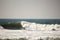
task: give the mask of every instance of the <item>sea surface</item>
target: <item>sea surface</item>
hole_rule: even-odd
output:
[[[32,22],[45,24],[60,24],[60,19],[0,19],[0,24],[5,24],[9,22],[13,22],[24,21]]]

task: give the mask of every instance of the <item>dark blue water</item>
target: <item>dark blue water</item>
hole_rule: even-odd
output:
[[[60,19],[0,19],[0,24],[4,24],[10,22],[12,22],[23,21],[33,22],[45,24],[60,24]]]

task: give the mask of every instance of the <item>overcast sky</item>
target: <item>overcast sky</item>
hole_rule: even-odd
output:
[[[0,18],[38,18],[41,19],[39,18],[43,19],[47,19],[45,18],[50,19],[60,19],[60,0],[0,0]]]

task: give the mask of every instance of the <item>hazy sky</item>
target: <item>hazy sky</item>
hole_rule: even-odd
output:
[[[52,18],[56,19],[60,19],[60,0],[0,0],[0,18],[39,18],[46,19],[44,18],[52,19]]]

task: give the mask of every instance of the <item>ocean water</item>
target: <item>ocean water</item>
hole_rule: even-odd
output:
[[[30,38],[30,40],[34,40],[32,39],[36,40],[33,38],[37,38],[37,39],[41,37],[44,38],[45,37],[49,37],[47,36],[52,37],[59,37],[60,39],[60,31],[43,31],[45,32],[39,31],[34,31],[22,30],[9,30],[5,29],[1,30],[0,28],[0,38],[4,39],[5,38],[11,39],[9,38],[13,39],[14,38],[19,38],[23,37]],[[33,22],[45,24],[60,24],[60,19],[0,19],[0,24],[5,24],[9,22],[11,22],[24,21]],[[3,31],[3,32],[2,33],[2,31]]]
[[[32,22],[45,24],[60,24],[60,19],[0,19],[0,24],[5,24],[9,22],[13,22],[24,21]]]

